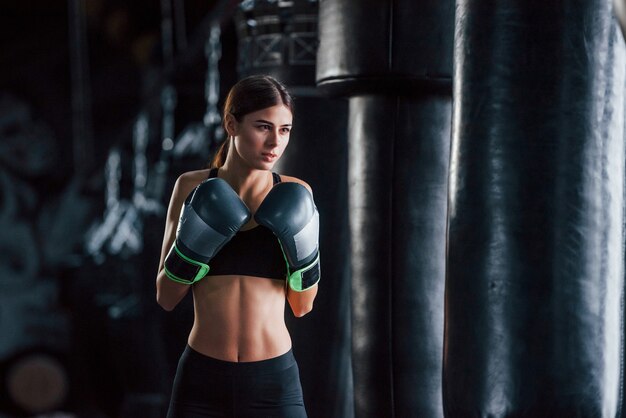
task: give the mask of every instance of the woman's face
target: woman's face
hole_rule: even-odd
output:
[[[292,124],[292,112],[284,105],[280,104],[247,114],[238,122],[232,117],[234,142],[234,151],[252,168],[266,170],[270,170],[282,155],[288,143]]]

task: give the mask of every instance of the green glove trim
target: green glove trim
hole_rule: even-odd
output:
[[[192,259],[181,253],[174,243],[165,261],[164,270],[167,277],[171,280],[180,283],[190,285],[204,278],[211,268],[206,264]]]
[[[302,292],[307,290],[319,282],[320,278],[319,263],[319,252],[316,257],[309,265],[290,273],[288,279],[289,287],[296,292]]]

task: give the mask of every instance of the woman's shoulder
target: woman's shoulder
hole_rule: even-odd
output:
[[[175,188],[180,194],[185,196],[189,194],[192,190],[209,177],[210,169],[200,169],[202,170],[197,170],[185,172],[179,175],[176,181]]]
[[[298,183],[302,185],[306,188],[312,193],[312,189],[310,185],[308,183],[301,179],[294,177],[281,174],[280,175],[281,181],[284,182],[291,182]]]
[[[183,173],[179,175],[178,179],[182,182],[198,182],[198,184],[208,178],[210,173],[211,169],[207,168],[204,169],[189,171]]]

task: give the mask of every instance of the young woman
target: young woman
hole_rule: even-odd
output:
[[[217,153],[211,169],[183,173],[176,181],[169,206],[158,276],[156,282],[158,303],[166,310],[172,310],[191,288],[193,295],[195,317],[186,348],[180,359],[174,383],[168,418],[191,417],[306,417],[298,368],[291,350],[291,339],[284,320],[285,299],[296,317],[300,317],[311,311],[319,281],[318,216],[309,185],[300,179],[277,174],[271,171],[287,147],[292,123],[292,99],[282,84],[269,76],[252,76],[238,82],[230,91],[225,104],[223,122],[228,138]]]

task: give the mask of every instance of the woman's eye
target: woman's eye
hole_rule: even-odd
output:
[[[281,131],[283,134],[288,134],[290,131],[290,129],[288,128],[282,128]]]
[[[271,126],[269,125],[259,125],[258,128],[265,131],[271,130]]]

